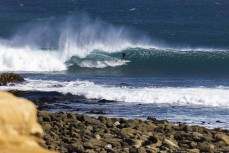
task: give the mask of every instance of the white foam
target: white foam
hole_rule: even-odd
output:
[[[209,88],[201,87],[189,88],[167,87],[149,87],[135,88],[125,87],[109,86],[97,84],[89,81],[83,81],[61,82],[55,81],[33,80],[29,80],[25,83],[14,86],[10,86],[6,87],[4,86],[0,87],[0,89],[5,90],[10,90],[14,89],[23,90],[53,91],[64,93],[71,93],[75,95],[81,95],[87,98],[92,99],[105,99],[110,100],[127,102],[148,103],[162,103],[178,105],[195,105],[212,106],[229,107],[229,88],[222,88],[224,87],[216,88]]]
[[[113,60],[98,61],[84,60],[82,61],[77,64],[81,67],[92,68],[101,68],[112,67],[116,67],[125,65],[129,62],[131,61],[123,60],[115,59]]]
[[[51,51],[44,51],[36,49],[33,49],[29,47],[17,48],[8,47],[3,45],[0,45],[0,71],[59,71],[66,70],[66,67],[64,63],[61,59],[61,55],[57,52]]]
[[[136,11],[138,9],[134,8],[130,8],[132,9],[129,9],[129,11]]]

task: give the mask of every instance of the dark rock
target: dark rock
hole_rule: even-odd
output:
[[[137,153],[138,149],[137,151],[137,148],[130,148],[129,151],[129,153]]]
[[[157,119],[153,117],[149,117],[151,116],[147,117],[147,120],[156,121],[157,121]]]
[[[224,123],[222,121],[218,120],[217,119],[216,123]]]
[[[83,143],[83,147],[86,149],[93,149],[94,148],[92,144],[88,142],[84,142],[86,143]]]
[[[108,103],[117,102],[112,100],[100,99],[102,100],[100,100],[97,102],[104,103]]]
[[[120,83],[119,85],[122,87],[126,87],[131,86],[129,84],[125,83]]]
[[[92,146],[89,147],[96,148],[104,148],[106,145],[106,143],[100,140],[96,139],[93,139],[93,138],[89,140],[88,143],[88,144]]]
[[[68,113],[67,116],[67,118],[72,119],[76,119],[76,116],[74,114],[70,113]]]
[[[101,122],[100,121],[95,119],[88,116],[83,115],[81,118],[81,121],[84,121],[89,124],[94,125],[101,127],[105,127],[105,125]]]
[[[40,111],[39,114],[42,118],[43,121],[46,122],[50,122],[51,120],[51,118],[48,112],[44,111]]]
[[[137,149],[137,153],[146,153],[146,152],[145,148],[141,147]]]
[[[133,146],[134,148],[138,148],[142,146],[143,142],[143,140],[133,139],[124,139],[124,140],[129,146]]]
[[[85,152],[85,150],[82,144],[76,143],[72,143],[74,144],[70,144],[68,147],[68,151],[70,152],[74,152],[83,153]]]
[[[101,110],[92,110],[87,113],[94,114],[105,114],[107,113]]]
[[[25,81],[23,77],[17,74],[13,73],[4,73],[0,75],[0,86],[3,85],[5,86],[6,85],[9,83],[19,83]]]
[[[117,139],[113,138],[114,139],[104,139],[103,141],[107,143],[112,145],[112,147],[119,148],[121,148],[121,143],[119,142],[123,141],[121,139]]]
[[[118,151],[112,148],[106,148],[106,151],[109,153],[120,153]]]

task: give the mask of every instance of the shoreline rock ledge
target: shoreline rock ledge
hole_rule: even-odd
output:
[[[43,148],[44,144],[44,143],[43,139],[42,141],[43,131],[41,127],[37,122],[37,120],[36,113],[37,113],[35,105],[31,102],[27,100],[20,98],[18,98],[8,93],[1,91],[0,92],[0,153],[54,153],[50,151]]]

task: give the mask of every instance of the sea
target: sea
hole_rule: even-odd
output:
[[[69,106],[64,109],[53,106],[49,111],[62,111],[94,115],[88,113],[91,109],[107,112],[103,115],[110,117],[117,117],[146,119],[151,117],[176,123],[183,123],[191,125],[200,125],[209,128],[218,128],[229,129],[229,0],[223,0],[100,0],[38,0],[34,1],[24,0],[0,0],[0,72],[16,72],[25,78],[25,82],[9,86],[0,86],[0,90],[17,90],[43,92],[57,92],[62,94],[80,96],[85,100],[75,100],[60,101],[59,105]],[[123,53],[127,55],[123,58]]]

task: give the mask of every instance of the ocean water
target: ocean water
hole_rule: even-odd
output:
[[[25,77],[26,82],[12,86],[0,86],[1,90],[9,90],[13,89],[39,91],[56,91],[63,94],[70,93],[77,96],[83,96],[87,100],[79,101],[65,101],[58,105],[67,105],[69,109],[62,110],[54,105],[51,111],[71,111],[79,113],[86,113],[92,109],[103,110],[107,112],[106,116],[115,117],[138,118],[145,119],[149,116],[176,122],[201,125],[211,128],[224,128],[229,129],[229,12],[229,2],[225,0],[204,0],[200,1],[194,0],[176,0],[172,1],[168,0],[155,1],[151,0],[126,0],[122,1],[118,0],[103,1],[99,0],[74,0],[28,1],[23,0],[19,1],[3,1],[0,6],[0,72],[13,71]],[[114,101],[109,103],[98,103],[103,99]],[[126,52],[126,59],[122,59],[122,52]]]

